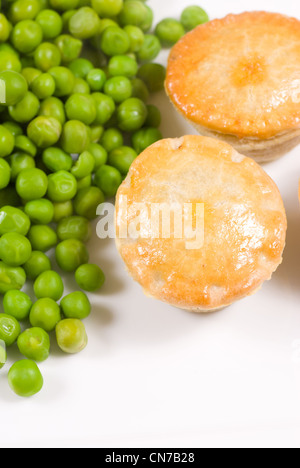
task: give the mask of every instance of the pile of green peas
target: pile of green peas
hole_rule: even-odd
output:
[[[150,94],[164,89],[165,66],[153,62],[163,47],[168,47],[176,43],[185,32],[209,19],[200,7],[191,7],[183,12],[181,20],[165,19],[152,30],[154,14],[144,0],[0,0],[0,293],[3,297],[3,310],[0,314],[0,369],[6,363],[6,348],[16,346],[24,358],[14,363],[8,373],[9,385],[17,395],[28,397],[38,393],[43,385],[43,377],[36,363],[45,361],[50,355],[50,335],[54,333],[59,348],[66,353],[74,354],[84,349],[88,340],[83,320],[91,314],[91,303],[86,293],[99,291],[105,281],[105,275],[98,265],[89,263],[89,253],[86,244],[92,234],[91,223],[96,217],[97,206],[107,199],[114,197],[136,156],[149,146],[162,138],[160,130],[161,116],[159,109],[149,103]],[[74,274],[79,290],[64,296],[64,283],[57,270]],[[32,282],[33,292],[32,298],[22,290],[27,281]],[[49,252],[55,248],[55,265],[50,259]]]

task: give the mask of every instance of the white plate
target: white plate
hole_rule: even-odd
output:
[[[75,356],[62,356],[55,347],[51,358],[40,366],[45,379],[44,388],[40,394],[28,400],[18,398],[9,390],[4,369],[0,374],[0,447],[174,447],[229,447],[300,446],[300,248],[300,209],[297,198],[298,182],[300,175],[300,146],[278,161],[264,167],[279,186],[286,206],[289,226],[284,262],[272,279],[259,293],[232,306],[222,312],[206,316],[196,315],[173,308],[145,297],[139,286],[129,279],[112,241],[101,241],[95,235],[90,244],[91,260],[98,263],[106,272],[107,282],[101,294],[90,296],[94,306],[93,314],[85,321],[89,337],[89,345],[82,354]],[[246,10],[270,10],[300,17],[300,4],[292,0],[281,1],[261,0],[218,1],[202,2],[212,18]],[[172,137],[195,133],[175,112],[161,92],[154,100],[162,110],[164,116],[162,129],[165,137]],[[178,17],[184,7],[194,2],[190,0],[150,0],[149,4],[154,8],[157,21],[165,17]],[[160,61],[166,63],[167,53],[162,53]],[[71,290],[75,283],[68,278],[67,283]],[[20,358],[16,352],[13,358]]]

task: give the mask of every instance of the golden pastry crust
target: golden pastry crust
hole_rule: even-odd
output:
[[[281,196],[275,184],[256,162],[239,154],[229,145],[218,140],[199,136],[187,136],[180,139],[161,140],[144,151],[134,162],[127,177],[119,189],[116,200],[116,220],[117,246],[131,276],[141,284],[146,294],[178,307],[199,312],[204,312],[222,308],[258,290],[264,281],[268,280],[281,262],[285,241],[287,224],[285,211]],[[204,203],[204,246],[196,249],[187,249],[185,239],[146,238],[144,231],[139,238],[121,238],[120,233],[124,231],[124,225],[130,221],[130,207],[141,202],[148,204],[161,203],[173,204]],[[125,212],[121,206],[126,198],[129,209]]]
[[[248,12],[238,15],[230,15],[222,19],[218,19],[200,26],[185,36],[173,47],[169,58],[166,82],[166,91],[176,108],[195,126],[202,126],[217,132],[243,138],[267,139],[300,128],[300,21],[276,13],[260,12]]]

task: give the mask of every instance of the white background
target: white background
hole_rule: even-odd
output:
[[[0,372],[0,447],[171,447],[300,447],[300,441],[300,209],[297,197],[298,181],[300,174],[300,147],[278,161],[267,165],[265,169],[279,185],[286,207],[289,227],[283,265],[259,293],[215,314],[204,316],[188,313],[146,298],[138,285],[129,279],[112,241],[101,241],[95,235],[90,244],[91,260],[103,267],[107,276],[107,283],[101,293],[91,296],[94,312],[85,322],[89,337],[89,345],[82,354],[75,356],[61,355],[54,343],[51,358],[40,366],[46,383],[40,395],[27,400],[15,396],[8,387],[6,376],[9,365]],[[294,0],[247,0],[207,1],[200,4],[208,11],[211,18],[221,17],[229,13],[256,9],[274,11],[300,17],[300,4]],[[176,114],[162,92],[153,99],[160,107],[164,116],[162,130],[166,138],[196,133]],[[190,4],[192,0],[150,0],[157,21],[165,17],[178,17],[184,7]],[[11,363],[21,357],[13,350]],[[167,52],[160,56],[161,63],[166,63]],[[74,286],[71,279],[66,280],[70,288]]]

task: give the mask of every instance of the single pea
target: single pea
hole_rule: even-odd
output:
[[[44,42],[38,46],[34,52],[34,60],[35,66],[43,72],[47,72],[54,67],[58,67],[61,62],[61,54],[59,48],[54,44],[48,42]]]
[[[88,148],[88,152],[91,153],[94,159],[95,164],[94,168],[95,172],[96,170],[107,162],[108,154],[104,147],[96,143],[91,143]]]
[[[126,54],[129,50],[130,46],[130,42],[129,38],[127,34],[124,30],[119,27],[113,26],[108,26],[102,33],[100,40],[101,45],[101,49],[106,55],[110,56]]]
[[[64,151],[71,154],[77,154],[81,153],[86,150],[90,142],[89,139],[89,134],[86,126],[84,123],[77,120],[69,120],[64,126],[62,131],[61,140],[61,146]]]
[[[135,53],[139,51],[143,45],[145,39],[144,32],[137,26],[132,25],[128,25],[124,27],[124,30],[127,34],[129,38],[130,42],[130,47],[129,52],[133,52]]]
[[[137,98],[141,100],[145,103],[147,102],[150,96],[149,90],[148,89],[145,83],[139,78],[135,78],[131,80],[132,90],[132,97]]]
[[[74,354],[81,352],[87,345],[87,340],[88,342],[86,331],[84,325],[80,320],[76,319],[64,319],[59,322],[56,327],[56,333],[57,343],[61,350],[65,352],[65,353]]]
[[[24,206],[24,211],[28,216],[33,224],[48,224],[52,222],[54,214],[54,209],[53,205],[51,201],[47,199],[35,199],[37,200],[32,200],[26,203],[25,208]]]
[[[6,363],[7,359],[6,346],[3,340],[0,340],[0,371],[3,368]]]
[[[109,60],[108,67],[108,71],[111,76],[124,76],[130,78],[134,77],[138,71],[138,65],[135,59],[129,56],[125,55],[116,55]]]
[[[72,10],[68,10],[64,12],[63,12],[61,16],[63,24],[63,31],[68,32],[69,30],[69,22],[71,18],[76,12],[78,10],[74,9],[70,9]]]
[[[26,273],[27,278],[31,280],[35,280],[38,276],[44,272],[52,269],[51,261],[50,260],[43,252],[39,251],[32,251],[31,257],[29,259],[23,266],[24,269]]]
[[[26,320],[29,316],[30,311],[32,306],[32,302],[29,296],[25,293],[21,291],[17,290],[10,290],[4,295],[3,302],[3,306],[5,314],[14,317],[16,320],[21,321]]]
[[[90,187],[92,184],[92,176],[91,174],[87,176],[78,180],[77,183],[78,190],[80,190],[84,188]]]
[[[63,282],[61,278],[57,272],[49,270],[42,273],[36,279],[34,283],[34,291],[35,295],[38,299],[45,298],[50,298],[54,300],[54,301],[58,301],[62,296],[64,291],[64,287]]]
[[[32,246],[32,249],[35,250],[46,252],[57,244],[57,237],[56,233],[50,226],[46,225],[33,225],[30,229],[28,234],[28,238]]]
[[[83,264],[77,269],[75,273],[75,277],[76,281],[80,288],[86,291],[90,292],[94,292],[100,289],[104,285],[105,281],[105,276],[103,272],[98,265],[94,264]]]
[[[93,171],[95,166],[95,162],[94,158],[91,153],[87,152],[89,151],[85,151],[79,155],[77,160],[76,160],[74,165],[71,170],[72,175],[78,180],[83,178],[92,174]]]
[[[145,33],[150,31],[152,27],[154,19],[154,14],[151,8],[147,5],[145,5],[146,9],[146,15],[143,21],[140,25],[140,27]]]
[[[11,154],[13,150],[15,142],[14,136],[10,133],[11,132],[1,125],[0,126],[0,157],[5,157]]]
[[[120,103],[127,99],[131,97],[132,93],[132,86],[130,80],[126,77],[120,76],[116,76],[107,80],[104,86],[104,90],[105,94],[113,99],[116,103]]]
[[[127,0],[124,4],[122,11],[120,13],[119,18],[120,24],[124,26],[127,25],[133,25],[138,26],[143,25],[147,17],[148,13],[145,5],[141,1],[135,0]]]
[[[0,259],[8,265],[13,267],[17,267],[22,265],[30,258],[32,250],[31,245],[29,241],[26,237],[21,234],[15,232],[11,232],[3,235],[0,239]]]
[[[148,114],[145,122],[145,126],[148,127],[152,127],[157,128],[160,126],[162,118],[160,110],[155,106],[153,105],[147,105],[147,112]]]
[[[17,104],[24,97],[28,90],[28,86],[26,81],[24,77],[19,73],[9,70],[0,72],[0,80],[4,82],[6,94],[6,100],[5,104],[8,106]]]
[[[117,111],[118,120],[118,124],[119,128],[123,131],[130,132],[135,131],[141,128],[144,124],[146,120],[148,113],[147,108],[143,101],[137,98],[130,98],[122,103],[119,107]]]
[[[163,90],[166,75],[166,71],[165,67],[159,64],[155,63],[148,63],[150,64],[145,64],[141,66],[138,72],[137,76],[144,81],[148,88],[150,92],[155,92]]]
[[[34,21],[30,20],[21,21],[15,25],[12,32],[11,39],[13,45],[20,53],[27,54],[34,51],[41,43],[43,38],[43,33],[42,29],[39,24]]]
[[[21,198],[27,201],[36,199],[41,198],[46,194],[48,185],[48,180],[46,174],[42,170],[35,168],[23,170],[18,176],[16,183],[16,189]]]
[[[98,14],[93,9],[88,6],[84,6],[77,11],[69,20],[69,29],[71,34],[75,37],[81,39],[88,39],[96,35],[99,27],[100,21]]]
[[[58,67],[54,67],[49,70],[49,73],[53,78],[55,82],[55,96],[60,97],[67,96],[71,94],[75,83],[75,78],[73,74],[69,69],[65,67],[60,66]]]
[[[79,39],[67,34],[59,35],[55,40],[55,44],[58,48],[60,52],[61,56],[62,62],[66,64],[78,58],[82,50],[83,42]]]
[[[109,96],[104,95],[106,94],[100,93],[94,93],[91,95],[95,102],[96,108],[96,120],[95,118],[94,124],[104,125],[108,122],[114,113],[116,108],[116,106],[114,100]]]
[[[39,76],[42,74],[41,70],[31,67],[25,67],[27,68],[23,68],[21,73],[26,80],[29,87],[33,81]]]
[[[209,21],[209,18],[207,14],[201,7],[197,6],[190,6],[186,8],[185,8],[181,16],[181,22],[186,31],[190,31],[197,27],[197,26],[205,23]]]
[[[26,236],[30,228],[30,220],[28,216],[24,212],[18,208],[11,206],[5,206],[0,209],[0,234],[1,236],[7,233],[14,232],[21,234]]]
[[[89,85],[84,79],[75,77],[75,82],[72,93],[75,94],[90,94],[90,90],[91,92]]]
[[[96,107],[94,99],[90,95],[80,94],[74,94],[68,98],[65,105],[66,113],[69,120],[77,120],[89,125],[96,119]]]
[[[11,267],[0,260],[0,294],[5,294],[7,291],[16,289],[20,290],[24,286],[26,279],[26,275],[24,269],[20,267]]]
[[[56,10],[62,11],[66,11],[78,8],[79,0],[49,0],[50,2],[51,7]]]
[[[9,161],[11,169],[11,180],[14,181],[16,180],[18,176],[23,170],[35,168],[35,161],[33,157],[28,155],[28,154],[18,152],[13,154],[9,157]]]
[[[40,392],[43,386],[43,378],[41,373],[38,367],[34,361],[25,359],[15,362],[9,371],[8,376],[8,381],[11,388],[18,396],[25,397],[30,397]]]
[[[116,168],[106,165],[104,165],[98,169],[95,175],[95,179],[94,181],[97,187],[108,197],[114,197],[116,194],[118,189],[122,182],[122,176],[120,172]]]
[[[3,340],[6,345],[6,346],[10,346],[15,343],[18,337],[21,332],[21,328],[19,323],[17,319],[11,315],[0,313],[0,339]]]
[[[11,132],[14,137],[15,137],[15,142],[17,137],[22,135],[23,134],[23,130],[21,126],[15,122],[9,121],[5,121],[7,122],[3,122],[2,125],[4,127]]]
[[[50,339],[49,335],[46,331],[41,328],[37,327],[34,327],[27,329],[18,336],[17,345],[20,352],[23,355],[28,359],[35,361],[42,362],[46,360],[49,356],[50,352]]]
[[[102,204],[105,200],[103,192],[97,187],[90,187],[79,190],[74,200],[74,210],[77,215],[86,217],[87,219],[92,220],[97,217],[97,210],[98,206]]]
[[[90,239],[91,235],[91,226],[89,221],[85,217],[79,216],[70,216],[59,221],[57,228],[57,232],[58,238],[62,241],[69,239],[77,239],[83,241],[81,242],[86,242]]]
[[[22,68],[22,64],[17,54],[12,51],[7,50],[4,50],[0,51],[0,72],[7,71],[13,71],[19,73],[20,73]]]
[[[132,145],[135,150],[138,154],[142,153],[145,149],[163,138],[161,132],[156,128],[147,127],[140,130],[133,134],[132,139]]]
[[[52,76],[48,73],[44,73],[40,75],[32,82],[31,87],[31,89],[38,99],[42,100],[52,96],[55,92],[56,86],[55,82]]]
[[[31,156],[31,157],[35,157],[37,153],[37,149],[36,146],[27,136],[23,135],[17,135],[15,138],[15,150],[17,150],[27,154]]]
[[[37,15],[41,9],[41,5],[38,0],[16,0],[12,5],[9,10],[9,18],[14,24],[26,19],[34,19]]]
[[[61,301],[60,305],[63,313],[66,318],[83,320],[89,316],[91,312],[91,305],[89,300],[86,294],[80,291],[75,292],[71,293],[64,297]]]
[[[150,34],[146,34],[145,39],[143,45],[139,51],[137,52],[137,56],[140,62],[149,62],[155,59],[159,54],[161,50],[161,45],[159,39],[154,35]]]
[[[8,186],[9,183],[11,178],[11,170],[10,166],[5,159],[0,159],[0,190]]]
[[[68,65],[68,67],[71,71],[75,77],[85,79],[89,72],[93,70],[95,68],[94,67],[91,61],[85,58],[78,58],[74,60]]]
[[[30,323],[32,327],[38,327],[48,332],[50,332],[54,330],[57,324],[61,319],[61,315],[60,308],[54,300],[50,298],[41,298],[36,301],[33,305],[31,309],[29,317]]]
[[[68,272],[73,272],[81,265],[88,262],[89,256],[87,249],[83,242],[77,239],[68,239],[61,242],[57,245],[55,254],[57,263],[61,270]]]
[[[21,124],[26,123],[32,120],[38,113],[40,105],[39,99],[31,92],[27,92],[20,102],[14,105],[9,107],[9,113],[10,117]]]
[[[105,72],[101,69],[99,69],[95,68],[88,73],[86,77],[87,82],[91,90],[97,92],[102,90],[104,85],[106,81],[106,76]]]
[[[132,163],[136,159],[137,155],[136,151],[130,147],[126,146],[122,146],[118,148],[109,153],[108,160],[108,164],[113,167],[115,167],[122,175],[126,175],[128,172]]]
[[[56,119],[52,117],[40,116],[33,119],[30,123],[27,128],[27,134],[30,139],[40,148],[46,148],[55,145],[58,141],[60,137],[62,131],[62,127],[60,122]]]
[[[105,131],[101,139],[100,143],[103,147],[108,153],[124,144],[124,139],[122,133],[116,128],[110,128],[106,130]]]
[[[47,194],[49,199],[53,202],[64,202],[73,199],[76,194],[77,190],[77,182],[74,176],[70,173],[64,170],[63,170],[50,174],[48,177],[48,192]]]
[[[66,120],[65,111],[63,102],[59,99],[55,97],[50,97],[41,102],[39,113],[40,116],[50,117],[54,118],[58,121],[59,121],[61,125],[65,125],[64,124]]]
[[[63,27],[62,17],[56,11],[48,9],[45,9],[40,12],[37,16],[35,21],[39,24],[42,30],[44,39],[53,39],[60,35]]]
[[[98,143],[102,136],[104,131],[104,127],[101,125],[95,124],[93,124],[88,127],[89,131],[89,138],[91,143]]]
[[[73,164],[73,160],[71,156],[59,148],[55,147],[49,147],[43,151],[42,156],[42,160],[45,166],[52,172],[57,172],[62,170],[65,171],[70,171]],[[43,223],[46,224],[48,223]]]
[[[73,204],[71,200],[67,200],[69,201],[57,203],[53,203],[54,209],[54,216],[53,220],[56,224],[57,223],[62,219],[66,217],[74,215],[73,214]]]
[[[177,43],[185,34],[185,30],[181,23],[174,19],[170,18],[166,18],[158,23],[155,30],[155,33],[163,45],[167,47],[171,46]]]
[[[10,32],[10,25],[5,15],[1,13],[0,14],[0,42],[5,42],[9,38]]]
[[[104,18],[114,17],[118,15],[121,11],[123,7],[123,0],[92,0],[92,5],[93,9],[97,12],[100,17],[106,17]]]

